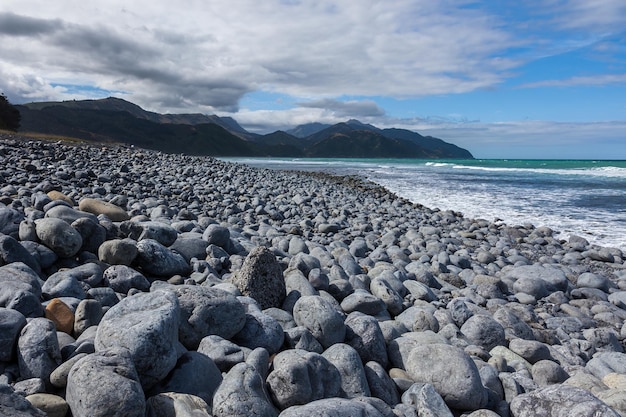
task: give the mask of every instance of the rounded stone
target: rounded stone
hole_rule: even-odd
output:
[[[73,228],[66,222],[57,218],[44,218],[35,221],[37,236],[43,244],[55,252],[58,256],[68,258],[76,255],[82,246],[83,242],[80,233]]]
[[[96,199],[90,198],[83,198],[79,203],[79,210],[91,213],[96,215],[106,215],[111,221],[118,222],[124,221],[130,218],[127,212],[123,209],[111,203]]]
[[[336,343],[340,343],[344,341],[346,333],[346,328],[343,317],[330,302],[320,296],[305,296],[298,299],[294,306],[293,314],[295,322],[298,326],[302,326],[308,329],[325,349]]]
[[[478,369],[470,357],[460,348],[444,344],[416,345],[408,356],[406,363],[406,371],[414,381],[432,384],[450,408],[471,411],[476,410],[484,406],[487,400],[487,393],[483,387]]]
[[[61,397],[56,395],[45,393],[38,393],[27,396],[26,398],[32,405],[46,413],[48,417],[65,417],[69,408],[67,402]]]
[[[45,312],[45,317],[53,322],[57,330],[71,335],[73,331],[75,318],[74,313],[70,307],[58,298],[54,298],[46,305]]]

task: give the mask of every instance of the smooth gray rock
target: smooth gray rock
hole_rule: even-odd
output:
[[[183,238],[179,237],[169,248],[172,250],[177,252],[183,256],[188,263],[192,258],[203,259],[206,257],[206,250],[210,243],[200,238]]]
[[[385,280],[381,278],[374,278],[370,284],[370,290],[372,294],[383,301],[387,309],[392,316],[394,316],[402,312],[403,308],[403,299],[397,291]]]
[[[125,238],[123,239],[118,239],[108,240],[102,243],[98,249],[98,256],[99,260],[111,265],[125,265],[130,266],[138,255],[137,243],[134,239]]]
[[[46,299],[65,297],[71,297],[79,299],[84,299],[87,295],[84,288],[76,278],[74,275],[68,273],[68,271],[60,271],[48,277],[42,286],[42,292]]]
[[[541,360],[534,364],[531,370],[533,380],[540,386],[544,386],[558,384],[562,383],[567,380],[570,376],[560,365],[553,361],[547,360]]]
[[[0,384],[0,415],[8,417],[47,417],[48,414],[36,408],[21,395],[17,393],[8,385]]]
[[[104,271],[104,278],[108,281],[108,285],[116,292],[123,294],[127,294],[130,289],[136,289],[140,291],[148,291],[150,288],[150,283],[146,277],[138,271],[124,264],[112,265]]]
[[[356,312],[349,314],[345,321],[346,330],[345,343],[354,348],[358,353],[363,363],[371,361],[377,362],[386,368],[388,363],[387,348],[384,336],[378,322],[374,317]]]
[[[400,397],[396,385],[384,368],[378,362],[370,361],[365,364],[364,369],[368,384],[370,388],[371,394],[374,397],[379,398],[389,405],[392,406],[396,405],[400,401]]]
[[[67,383],[66,400],[74,416],[91,416],[96,417],[113,416],[144,417],[146,412],[145,397],[130,353],[125,349],[116,347],[96,352],[81,359],[74,365],[69,373]]]
[[[594,417],[598,416],[609,417],[619,417],[619,414],[613,410],[589,392],[583,389],[562,384],[551,386],[533,391],[529,393],[519,395],[512,400],[510,406],[512,417],[535,417],[538,415],[543,415],[553,417]]]
[[[60,257],[68,258],[76,255],[82,246],[83,242],[80,233],[63,220],[56,218],[46,218],[36,220],[35,223],[37,236],[41,242],[43,244],[55,252]]]
[[[289,268],[295,268],[301,271],[305,275],[303,276],[308,276],[312,270],[321,268],[321,264],[319,259],[307,253],[297,253],[291,259],[289,263]]]
[[[137,241],[148,239],[157,241],[163,246],[168,247],[172,245],[176,240],[178,236],[178,232],[168,224],[158,221],[144,221],[140,222],[132,221],[127,221],[122,223],[120,229],[126,234],[127,238]]]
[[[209,244],[213,244],[222,248],[228,251],[230,244],[230,232],[228,228],[215,224],[209,224],[203,233],[202,238],[208,242]]]
[[[26,317],[39,317],[43,316],[44,310],[41,304],[41,286],[38,275],[29,267],[25,263],[17,262],[0,267],[0,307],[10,308],[18,311]]]
[[[531,327],[510,309],[506,306],[502,306],[491,316],[499,323],[500,323],[505,330],[505,335],[507,339],[520,338],[530,340],[535,340],[534,334]]]
[[[261,312],[255,311],[251,311],[245,314],[245,322],[243,328],[231,339],[236,343],[242,346],[252,349],[260,347],[267,349],[270,354],[274,354],[278,352],[282,346],[284,341],[284,333],[282,328],[276,320],[270,316]]]
[[[225,339],[230,339],[242,330],[246,324],[245,307],[238,301],[236,297],[220,289],[194,285],[180,285],[167,287],[176,294],[181,308],[181,318],[179,330],[179,341],[190,350],[195,350],[202,339],[209,335],[218,335]]]
[[[0,262],[4,264],[8,264],[16,262],[20,262],[25,264],[38,273],[41,271],[41,266],[37,259],[23,246],[21,245],[19,241],[10,236],[6,235],[0,233]]]
[[[298,327],[291,328],[285,331],[285,345],[292,349],[300,349],[321,354],[324,350],[322,346],[319,342],[308,329],[302,326],[296,326]]]
[[[154,239],[145,239],[137,242],[138,255],[136,260],[141,270],[148,274],[154,275],[160,277],[170,277],[174,275],[179,275],[186,276],[191,272],[191,268],[187,261],[179,254],[172,251]]]
[[[53,386],[57,388],[65,388],[67,385],[67,381],[71,368],[80,360],[88,355],[87,353],[79,353],[65,361],[60,365],[51,373],[50,377],[50,381]]]
[[[242,295],[251,297],[257,301],[261,309],[273,307],[281,307],[283,301],[286,295],[286,289],[282,269],[273,253],[264,247],[257,247],[251,251],[245,259],[242,268],[232,277],[232,283],[236,285]]]
[[[346,344],[341,343],[337,343],[325,350],[321,355],[337,368],[341,376],[341,385],[343,392],[347,398],[362,397],[369,397],[371,394],[361,359],[355,349]]]
[[[0,233],[11,236],[16,238],[19,230],[19,225],[24,219],[24,215],[18,211],[10,207],[0,206]]]
[[[21,330],[26,324],[26,320],[25,316],[16,310],[0,307],[0,362],[9,362],[15,359],[17,343]]]
[[[56,329],[52,321],[44,318],[34,318],[27,323],[21,331],[18,341],[17,354],[20,373],[21,378],[40,378],[49,383],[49,377],[56,367],[61,364],[62,359],[57,337]]]
[[[538,341],[516,338],[509,341],[509,349],[519,355],[530,363],[533,364],[541,360],[551,360],[552,358],[547,344]]]
[[[147,390],[165,377],[176,365],[177,357],[178,332],[180,320],[180,307],[176,295],[169,291],[160,290],[149,293],[141,293],[125,298],[106,312],[102,319],[98,328],[95,340],[95,348],[97,352],[114,347],[121,347],[129,350],[143,388]]]
[[[522,292],[531,295],[537,299],[540,299],[554,292],[559,291],[567,292],[569,282],[563,271],[554,267],[535,264],[533,265],[525,265],[514,267],[505,273],[503,279],[506,282],[513,282],[511,292]]]
[[[236,344],[217,335],[210,335],[205,337],[201,340],[197,349],[197,352],[204,354],[212,360],[221,372],[227,372],[235,365],[245,361],[245,357],[244,352],[241,347]]]
[[[98,249],[106,240],[106,229],[97,222],[89,218],[80,218],[71,223],[71,226],[80,234],[82,241],[82,245],[79,251],[85,251],[93,253],[97,253]]]
[[[287,409],[280,413],[280,417],[307,417],[311,416],[322,417],[385,417],[382,413],[373,406],[366,402],[360,401],[357,399],[330,398],[314,401],[306,405],[298,406],[294,406]]]
[[[241,363],[234,366],[225,376],[223,381],[215,393],[213,400],[213,407],[212,411],[214,417],[237,417],[250,415],[250,411],[254,410],[254,417],[278,417],[278,412],[265,393],[263,385],[263,381],[254,367],[245,363]]]
[[[504,345],[506,341],[505,338],[505,331],[501,324],[499,323],[490,316],[479,314],[471,317],[461,326],[460,331],[470,343],[479,346],[488,351],[499,345]]]
[[[344,341],[346,332],[346,328],[343,317],[334,307],[330,302],[320,296],[303,296],[295,303],[293,314],[295,323],[308,329],[325,349],[336,343],[340,343]]]
[[[587,363],[586,367],[592,374],[601,379],[610,373],[615,373],[626,374],[626,354],[617,352],[602,352],[597,354]]]
[[[169,392],[156,395],[148,398],[146,405],[146,417],[211,417],[211,407],[205,401],[198,397],[192,395],[173,392]]]
[[[406,363],[406,371],[414,381],[432,384],[450,408],[473,411],[483,407],[487,400],[487,394],[482,384],[479,372],[475,364],[467,354],[460,348],[444,344],[430,344],[415,346],[408,356]]]
[[[207,356],[198,352],[191,351],[183,354],[178,360],[173,370],[161,381],[157,385],[151,389],[151,394],[173,392],[193,395],[203,399],[210,406],[212,403],[212,399],[215,392],[222,381],[222,374],[214,362]]]
[[[342,310],[348,314],[356,311],[370,315],[377,315],[386,309],[385,303],[379,298],[373,295],[369,291],[358,289],[351,294],[344,298],[341,303]]]
[[[77,220],[81,218],[87,218],[97,222],[97,218],[94,214],[85,212],[83,211],[77,210],[64,204],[59,204],[50,208],[45,211],[45,217],[50,218],[59,219],[64,221],[68,224],[70,224]]]
[[[281,409],[285,409],[294,405],[303,405],[319,399],[342,396],[341,381],[341,376],[337,368],[320,354],[295,349],[280,352],[274,359],[273,363],[274,369],[267,377],[267,385],[274,403]]]
[[[401,399],[403,404],[413,405],[416,409],[420,417],[453,417],[452,413],[442,398],[431,384],[415,383],[405,392],[403,394]]]

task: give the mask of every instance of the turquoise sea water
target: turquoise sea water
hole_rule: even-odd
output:
[[[323,171],[343,175],[360,175],[385,187],[397,194],[410,200],[428,207],[461,212],[467,217],[501,220],[511,225],[531,223],[537,226],[548,226],[555,230],[561,238],[567,239],[573,233],[584,237],[593,243],[626,249],[626,161],[559,160],[428,160],[386,159],[291,159],[269,158],[234,158],[229,160],[259,167],[278,169]]]

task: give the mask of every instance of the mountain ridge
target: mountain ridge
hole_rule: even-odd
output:
[[[278,131],[264,135],[248,132],[234,118],[196,113],[182,114],[161,114],[144,110],[140,106],[119,98],[110,97],[104,99],[55,102],[37,102],[16,106],[22,115],[22,131],[76,137],[84,140],[125,143],[168,152],[218,156],[316,157],[374,158],[379,157],[402,158],[452,158],[473,159],[471,152],[440,139],[401,129],[384,129],[352,119],[333,125],[318,123],[304,125],[285,131]]]

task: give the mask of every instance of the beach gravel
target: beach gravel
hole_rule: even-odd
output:
[[[210,158],[161,153],[127,146],[45,141],[0,133],[0,415],[32,415],[79,416],[322,416],[405,417],[424,416],[519,417],[625,415],[626,405],[626,256],[620,248],[598,247],[581,236],[559,241],[557,232],[540,225],[507,225],[500,221],[466,218],[461,213],[428,208],[408,201],[362,178],[319,172],[270,171]]]

